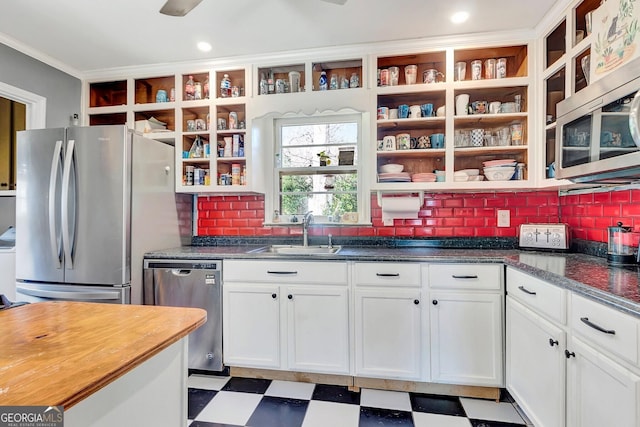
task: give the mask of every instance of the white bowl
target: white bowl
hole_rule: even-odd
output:
[[[466,173],[462,173],[456,172],[454,174],[454,181],[457,182],[464,182],[468,181],[469,177]]]
[[[469,176],[468,178],[468,181],[482,181],[484,180],[484,176],[482,175],[477,175],[473,176]]]
[[[500,172],[511,171],[515,171],[515,166],[498,166],[494,167],[486,167],[482,169],[486,172],[487,171],[491,172],[494,171]]]
[[[386,164],[380,166],[380,172],[385,173],[399,173],[403,171],[404,167],[404,165],[400,164]]]
[[[496,170],[490,171],[484,170],[484,176],[490,181],[503,181],[510,180],[514,174],[516,168],[499,168],[502,170]]]
[[[455,172],[458,173],[458,172],[463,173],[469,176],[470,177],[479,175],[479,169],[465,169],[461,170]]]

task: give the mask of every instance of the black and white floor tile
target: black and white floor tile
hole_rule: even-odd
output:
[[[350,392],[347,387],[283,381],[199,375],[191,375],[188,380],[189,395],[188,427],[380,427],[384,426],[415,427],[521,427],[527,425],[509,399],[499,402],[487,400],[368,389],[362,389],[360,393]]]

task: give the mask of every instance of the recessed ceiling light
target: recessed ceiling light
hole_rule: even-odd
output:
[[[212,47],[210,43],[206,42],[202,41],[204,42],[198,42],[197,46],[200,51],[207,52],[211,51]]]
[[[464,11],[460,11],[455,13],[450,18],[453,23],[457,24],[465,22],[469,17],[469,13]]]

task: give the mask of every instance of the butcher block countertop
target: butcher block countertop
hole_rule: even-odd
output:
[[[0,334],[2,341],[0,348],[0,405],[62,405],[66,410],[131,370],[196,329],[206,321],[206,312],[202,309],[151,306],[104,304],[60,301],[30,304],[0,311]]]

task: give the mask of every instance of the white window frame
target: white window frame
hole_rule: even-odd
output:
[[[281,216],[274,222],[274,210],[280,210],[279,189],[280,156],[281,150],[280,130],[282,126],[291,125],[339,123],[347,122],[352,123],[357,123],[358,133],[356,146],[357,154],[357,159],[355,167],[357,176],[357,183],[358,221],[353,223],[335,222],[322,223],[327,226],[336,226],[371,225],[370,206],[370,192],[367,177],[368,158],[363,141],[367,141],[370,130],[369,114],[365,112],[360,112],[350,109],[337,111],[317,112],[311,115],[297,114],[290,114],[273,118],[272,122],[273,136],[273,153],[274,165],[271,176],[270,195],[268,191],[265,198],[265,225],[284,225],[297,224],[290,219],[292,218]]]

